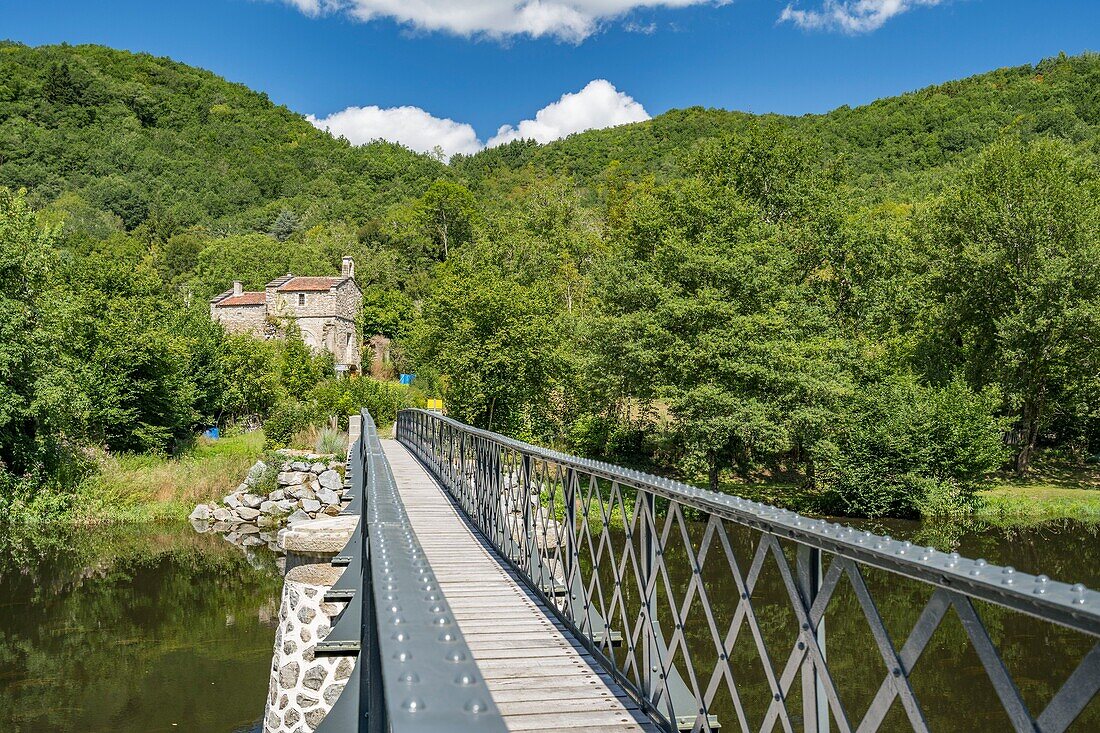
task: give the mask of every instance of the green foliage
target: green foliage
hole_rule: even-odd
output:
[[[1004,395],[1006,412],[1014,417],[1019,435],[1016,468],[1025,472],[1035,447],[1056,416],[1078,422],[1097,408],[1095,402],[1086,396],[1100,389],[1100,352],[1094,341],[1100,330],[1100,206],[1100,179],[1094,165],[1083,165],[1065,145],[1049,142],[1020,143],[1008,141],[991,146],[934,205],[921,229],[939,263],[934,280],[939,310],[935,329],[929,334],[935,344],[932,357],[940,368],[962,368],[976,389],[995,384]]]
[[[272,341],[262,341],[243,335],[227,335],[222,339],[219,357],[224,389],[218,392],[217,414],[224,417],[242,417],[267,414],[279,397],[281,388],[279,367],[285,358],[280,343]]]
[[[290,444],[295,435],[309,425],[309,416],[303,404],[293,400],[285,400],[278,403],[271,412],[264,423],[264,432],[266,439],[266,445],[274,447],[284,447]]]
[[[91,46],[46,46],[35,48],[5,41],[0,46],[0,75],[7,91],[0,99],[0,186],[29,188],[38,204],[48,202],[64,192],[78,192],[95,205],[120,217],[128,229],[155,232],[163,240],[185,227],[220,222],[220,227],[268,233],[283,211],[310,212],[302,224],[356,216],[424,192],[445,167],[437,161],[392,144],[378,142],[358,148],[314,128],[302,116],[272,104],[267,97],[208,73],[167,59]],[[281,225],[279,234],[294,228]]]
[[[368,409],[378,425],[386,425],[395,421],[398,410],[410,407],[423,406],[423,401],[409,388],[393,382],[382,382],[366,377],[332,379],[319,383],[308,392],[305,399],[313,424],[321,425],[335,418],[343,429],[347,428],[348,416],[359,412],[363,408]]]
[[[851,407],[845,414],[845,425],[813,446],[815,483],[819,492],[820,509],[837,513],[871,516],[904,516],[951,513],[967,508],[978,480],[995,470],[1007,457],[1002,437],[1007,421],[995,417],[1001,400],[995,390],[974,394],[962,380],[954,380],[942,387],[924,386],[912,377],[898,376],[877,384],[862,386],[853,397]]]
[[[285,327],[285,335],[280,368],[280,381],[287,394],[296,399],[302,399],[310,389],[324,378],[333,373],[332,355],[327,352],[315,353],[303,342],[300,331],[294,322],[289,322]]]
[[[497,430],[529,433],[532,410],[547,401],[555,371],[556,348],[555,317],[551,292],[541,283],[526,285],[504,275],[487,263],[464,258],[461,263],[449,263],[437,269],[431,296],[425,304],[416,349],[420,360],[451,379],[446,380],[443,396],[452,415],[471,424]]]

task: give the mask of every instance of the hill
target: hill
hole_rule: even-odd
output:
[[[220,224],[222,229],[267,229],[284,208],[319,221],[370,218],[374,210],[420,192],[445,170],[439,162],[387,142],[355,147],[314,128],[299,114],[272,103],[266,95],[229,82],[209,72],[167,59],[92,46],[30,46],[0,41],[0,186],[31,191],[32,202],[43,206],[68,193],[67,209],[80,209],[84,203],[118,217],[127,231],[145,225],[163,237],[188,226]]]
[[[574,175],[582,184],[594,182],[614,160],[635,173],[671,174],[701,141],[742,133],[753,124],[771,125],[817,141],[825,154],[843,158],[860,188],[882,190],[883,185],[909,195],[927,193],[944,169],[959,166],[991,142],[1009,133],[1027,140],[1039,136],[1060,138],[1075,144],[1094,146],[1100,131],[1100,54],[1051,58],[1037,64],[1006,68],[884,99],[856,108],[844,106],[826,114],[797,116],[763,115],[698,107],[669,111],[645,122],[586,132],[540,146],[524,140],[453,161],[455,168],[478,180],[495,171],[529,165],[540,171]]]

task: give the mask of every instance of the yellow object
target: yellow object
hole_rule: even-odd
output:
[[[426,409],[430,411],[434,411],[443,412],[443,401],[440,399],[428,399],[427,402]]]

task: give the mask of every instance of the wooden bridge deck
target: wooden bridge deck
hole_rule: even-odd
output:
[[[390,464],[409,519],[491,694],[510,731],[586,731],[591,733],[658,730],[609,676],[600,672],[598,664],[570,635],[541,602],[520,581],[452,503],[442,488],[403,446],[392,440],[381,441]]]

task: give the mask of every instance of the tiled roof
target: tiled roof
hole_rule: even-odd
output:
[[[295,277],[277,286],[278,291],[282,292],[299,291],[327,291],[332,287],[339,284],[346,279],[342,277]]]
[[[290,280],[294,279],[293,275],[288,273],[287,275],[278,278],[266,284],[265,289],[276,289]]]
[[[241,306],[264,305],[266,302],[266,296],[264,292],[245,292],[238,296],[233,296],[232,291],[228,291],[227,297],[220,296],[213,301],[215,306],[219,307],[232,306]]]

